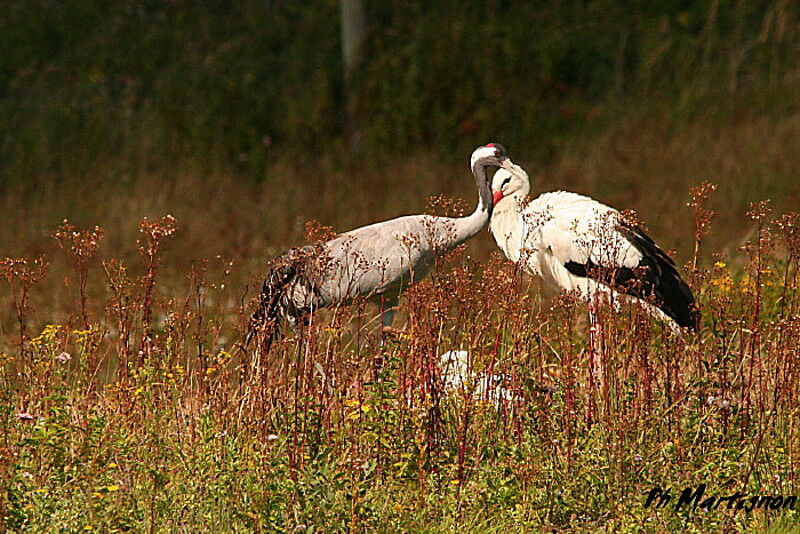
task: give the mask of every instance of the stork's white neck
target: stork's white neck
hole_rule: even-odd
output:
[[[514,262],[519,261],[519,252],[521,247],[522,229],[522,205],[526,197],[523,192],[519,191],[500,200],[494,208],[489,228],[498,245],[507,257]]]
[[[493,218],[499,213],[508,213],[506,212],[520,213],[522,205],[527,195],[524,191],[518,191],[510,195],[502,198],[494,207],[492,218]]]

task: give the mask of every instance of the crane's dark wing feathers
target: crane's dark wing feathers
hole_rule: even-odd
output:
[[[590,260],[584,264],[569,260],[564,266],[572,275],[591,278],[611,286],[618,291],[653,303],[680,326],[695,332],[699,326],[700,314],[690,287],[681,279],[674,262],[641,228],[620,223],[616,229],[643,255],[637,268],[599,266]]]

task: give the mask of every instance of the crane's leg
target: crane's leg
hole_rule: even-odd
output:
[[[382,298],[380,302],[381,312],[381,324],[382,322],[380,345],[381,349],[385,348],[387,336],[395,333],[391,326],[393,322],[397,309],[397,299],[389,299],[385,300]],[[373,360],[373,381],[379,381],[385,364],[384,359],[383,350],[379,350],[376,354]]]
[[[393,336],[399,333],[392,327],[393,321],[397,311],[398,299],[390,299],[392,300],[381,301],[381,319],[382,323],[381,336],[381,348],[385,345],[388,336]]]
[[[382,330],[383,333],[393,333],[392,324],[397,311],[398,299],[390,299],[392,300],[381,301],[381,308]]]
[[[396,311],[396,305],[390,308],[383,311],[382,318],[382,325],[383,329],[387,330],[391,329]]]

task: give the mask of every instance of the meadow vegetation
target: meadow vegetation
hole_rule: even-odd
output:
[[[166,290],[165,252],[180,238],[180,224],[171,217],[140,222],[138,275],[120,259],[98,256],[105,238],[100,228],[81,230],[65,222],[52,233],[61,258],[3,260],[1,272],[10,308],[2,365],[4,528],[11,531],[362,531],[537,530],[629,529],[652,532],[742,530],[796,522],[795,511],[683,511],[643,508],[645,493],[656,486],[678,490],[705,482],[716,494],[796,495],[800,439],[797,426],[798,342],[800,214],[773,215],[767,202],[755,203],[748,213],[754,233],[737,255],[745,262],[741,271],[701,245],[714,213],[707,206],[715,188],[708,183],[694,189],[691,205],[699,254],[698,268],[687,271],[705,317],[700,333],[677,337],[635,308],[603,309],[603,374],[594,379],[587,345],[585,308],[564,294],[550,300],[498,254],[479,262],[460,249],[442,260],[430,277],[406,293],[400,331],[381,335],[375,306],[359,303],[317,314],[310,326],[289,333],[267,354],[243,351],[240,342],[252,304],[233,274],[239,267],[222,258],[193,261],[183,286]],[[448,350],[468,350],[470,371],[504,376],[486,385],[468,377],[459,388],[445,388],[447,370],[438,363]]]
[[[790,532],[797,529],[797,510],[700,511],[643,508],[646,493],[657,485],[678,492],[705,482],[713,494],[799,495],[800,268],[800,133],[797,7],[786,1],[666,3],[623,9],[615,2],[439,2],[434,6],[370,1],[368,54],[348,94],[340,72],[335,1],[192,5],[176,2],[41,1],[0,4],[0,205],[5,221],[0,233],[0,532],[418,532],[485,531]],[[634,209],[656,241],[671,250],[698,298],[704,321],[699,333],[676,337],[635,308],[603,309],[604,374],[591,377],[585,308],[567,295],[552,295],[501,258],[485,233],[440,261],[429,278],[406,293],[393,335],[381,335],[376,306],[361,302],[319,313],[308,328],[289,330],[268,355],[243,350],[241,343],[267,261],[285,248],[315,239],[327,225],[338,231],[406,213],[468,211],[476,193],[465,161],[475,145],[501,141],[532,176],[533,193],[561,188],[588,194],[616,207]],[[503,381],[450,388],[439,357],[449,350],[467,350],[471,372],[503,375]],[[494,403],[496,387],[514,394]]]

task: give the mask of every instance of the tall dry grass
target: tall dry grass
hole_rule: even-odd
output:
[[[106,531],[289,530],[446,530],[457,524],[477,529],[636,529],[665,533],[689,525],[698,530],[745,531],[797,518],[792,512],[699,512],[691,515],[643,508],[644,492],[656,485],[680,488],[706,482],[719,493],[797,494],[798,438],[796,422],[798,378],[798,215],[787,208],[797,186],[767,181],[767,172],[786,177],[795,151],[767,151],[766,135],[712,136],[697,125],[678,138],[625,125],[618,132],[533,171],[536,191],[558,183],[637,210],[658,240],[679,250],[678,258],[688,265],[697,250],[697,269],[685,269],[705,317],[700,333],[677,338],[634,308],[602,309],[604,375],[593,382],[584,308],[566,295],[551,298],[496,254],[485,236],[447,257],[403,299],[399,334],[380,336],[374,307],[360,302],[316,315],[309,327],[289,332],[267,355],[244,352],[239,345],[265,260],[289,243],[300,241],[306,218],[347,228],[401,211],[422,211],[418,198],[445,191],[472,198],[467,171],[421,158],[400,162],[369,182],[371,169],[333,170],[284,165],[263,186],[243,186],[232,178],[195,176],[188,172],[141,177],[128,183],[62,183],[6,195],[4,208],[20,220],[2,229],[10,259],[2,264],[5,310],[2,322],[2,466],[7,489],[0,501],[5,530],[97,529]],[[468,350],[468,377],[453,389],[439,358],[449,350]],[[777,144],[799,123],[791,116],[777,125],[754,122],[746,131],[768,131]],[[762,189],[746,190],[753,182],[788,193],[768,203],[749,203]],[[687,190],[703,177],[720,188]],[[654,176],[651,187],[633,180],[637,176]]]

